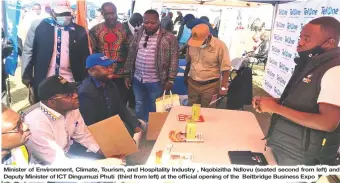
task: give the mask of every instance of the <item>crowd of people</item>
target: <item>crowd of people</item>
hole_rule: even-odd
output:
[[[190,13],[183,17],[180,12],[175,22],[182,22],[178,37],[172,34],[173,25],[171,13],[160,19],[158,11],[148,10],[142,15],[137,13],[133,14],[128,22],[118,22],[117,17],[117,7],[111,2],[103,4],[100,10],[104,20],[91,28],[88,34],[86,29],[73,22],[71,9],[65,5],[51,6],[51,16],[32,23],[27,34],[22,54],[22,81],[32,92],[31,104],[38,104],[37,108],[21,116],[2,104],[2,164],[19,164],[18,154],[22,154],[24,162],[45,165],[59,164],[61,159],[71,161],[75,156],[95,160],[104,159],[115,165],[125,165],[123,156],[106,159],[87,127],[115,115],[119,115],[130,135],[138,145],[148,123],[149,112],[156,112],[155,102],[164,92],[172,90],[178,71],[178,60],[181,53],[185,52],[187,63],[184,76],[185,83],[188,88],[189,105],[199,104],[203,107],[216,108],[215,104],[210,105],[213,96],[226,96],[229,89],[229,76],[232,69],[228,49],[224,42],[218,38],[206,17],[197,18]],[[330,17],[322,17],[310,21],[302,30],[297,50],[300,57],[295,60],[297,67],[289,83],[280,99],[261,97],[255,97],[252,103],[257,112],[272,112],[271,127],[266,137],[268,145],[272,150],[279,165],[312,165],[323,164],[332,165],[336,159],[339,146],[339,82],[335,82],[339,77],[339,21]],[[268,50],[268,46],[262,43],[259,46],[262,51]],[[136,116],[131,114],[127,106],[135,109]],[[266,35],[262,35],[262,40],[268,40]]]

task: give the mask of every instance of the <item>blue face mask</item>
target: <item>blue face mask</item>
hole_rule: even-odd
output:
[[[72,17],[68,16],[59,16],[61,17],[56,17],[56,23],[61,26],[63,27],[69,25],[71,22]]]

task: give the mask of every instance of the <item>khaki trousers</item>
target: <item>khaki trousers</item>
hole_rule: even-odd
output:
[[[198,83],[189,77],[188,82],[188,105],[191,106],[194,104],[201,104],[201,107],[210,108],[216,108],[216,103],[210,106],[209,105],[212,99],[213,95],[215,95],[219,93],[220,80],[219,82],[219,80],[215,82],[209,84],[203,85]]]

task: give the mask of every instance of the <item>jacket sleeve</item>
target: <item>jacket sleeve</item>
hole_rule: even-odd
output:
[[[24,47],[22,53],[22,79],[32,80],[33,78],[33,70],[34,64],[32,59],[33,59],[34,44],[35,36],[35,31],[38,25],[42,20],[38,21],[34,21],[31,25],[28,31],[25,41]]]
[[[181,25],[179,29],[177,37],[177,41],[180,41],[184,28],[185,25]]]
[[[81,44],[80,45],[82,46],[81,50],[82,54],[79,56],[81,56],[80,60],[82,63],[82,69],[84,69],[80,71],[80,79],[79,77],[78,81],[81,81],[86,78],[88,74],[86,70],[86,60],[89,55],[90,55],[89,41],[88,37],[89,38],[87,30],[82,27],[82,36],[80,40]]]
[[[97,122],[96,119],[96,113],[93,109],[94,105],[95,105],[92,100],[91,96],[89,96],[86,92],[82,91],[79,91],[78,93],[78,97],[80,105],[79,110],[83,118],[84,122],[87,126],[89,126]]]
[[[170,65],[168,75],[168,81],[174,81],[178,73],[178,69],[179,63],[178,58],[179,54],[178,52],[179,48],[177,40],[175,36],[174,35],[170,35]]]
[[[92,51],[92,53],[98,53],[99,51],[98,47],[97,49],[98,41],[99,41],[96,34],[96,27],[98,26],[94,26],[94,27],[90,29],[89,34],[90,44]]]
[[[269,43],[268,41],[266,42],[262,45],[261,45],[258,53],[253,56],[259,58],[263,57],[267,57],[268,52],[269,48]]]
[[[136,48],[135,50],[137,39],[137,34],[134,34],[133,38],[132,39],[129,44],[129,49],[126,61],[124,67],[124,77],[126,78],[130,78],[133,76],[131,76],[133,69],[133,64],[134,60],[133,60],[136,54]]]

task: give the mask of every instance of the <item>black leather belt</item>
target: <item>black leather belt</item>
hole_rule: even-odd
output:
[[[205,85],[213,83],[219,81],[219,78],[214,78],[216,79],[212,79],[207,81],[198,81],[192,80],[195,82],[201,85]]]

